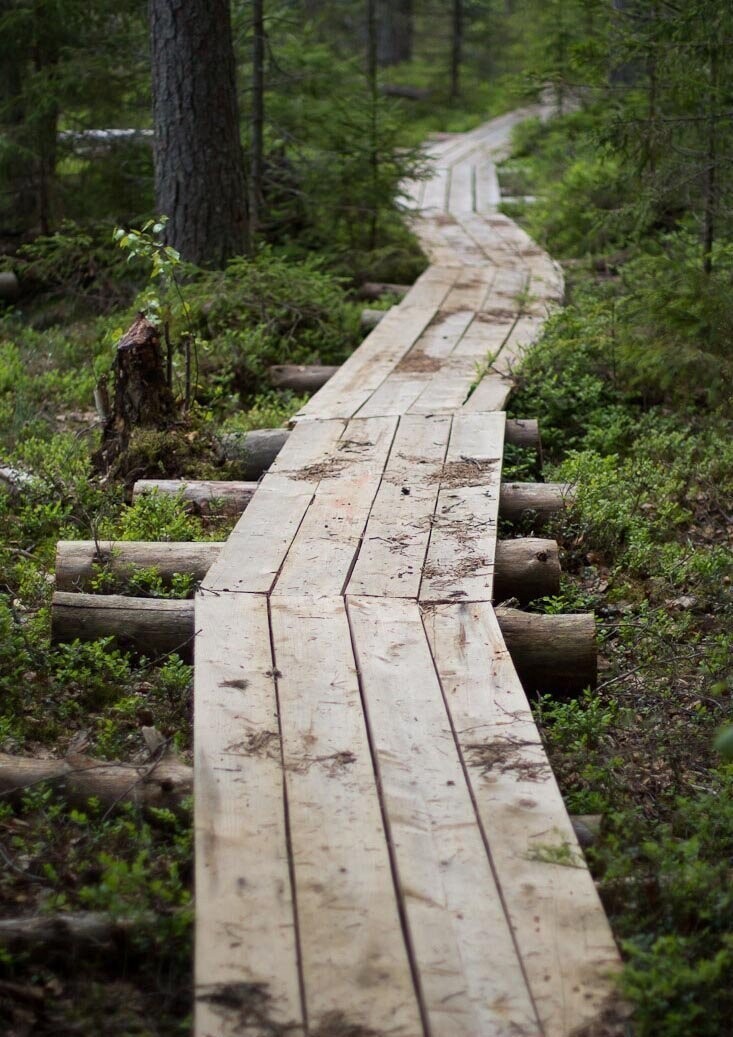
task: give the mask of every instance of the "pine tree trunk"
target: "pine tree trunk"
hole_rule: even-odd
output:
[[[452,0],[452,25],[451,48],[450,77],[450,99],[453,103],[458,99],[460,91],[460,74],[463,52],[463,0]]]
[[[263,139],[264,121],[264,71],[265,51],[264,0],[252,0],[252,29],[253,33],[252,56],[252,103],[250,181],[250,234],[254,237],[262,218],[263,202],[263,183],[264,149]]]
[[[155,133],[156,210],[170,218],[167,228],[168,242],[179,250],[184,259],[206,266],[222,266],[230,257],[245,252],[247,243],[247,208],[243,158],[239,136],[235,65],[228,0],[150,0],[153,106]]]
[[[388,67],[411,59],[413,44],[413,0],[381,0],[378,13],[377,46],[377,61],[380,67]]]

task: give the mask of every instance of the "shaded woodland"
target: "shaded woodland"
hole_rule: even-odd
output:
[[[564,266],[567,301],[517,372],[509,418],[538,417],[545,459],[540,471],[535,446],[514,442],[507,455],[505,478],[575,488],[571,507],[544,515],[536,504],[503,511],[505,544],[538,534],[558,540],[559,591],[540,586],[509,605],[527,616],[596,612],[599,681],[561,695],[536,674],[527,677],[532,704],[570,813],[586,818],[585,851],[626,963],[621,982],[639,1037],[719,1037],[733,1033],[733,894],[731,553],[733,318],[733,10],[722,0],[673,4],[660,0],[257,0],[207,3],[9,0],[0,7],[0,885],[0,1021],[13,1037],[53,1034],[168,1035],[190,1033],[193,890],[190,794],[192,684],[185,613],[202,574],[229,533],[291,417],[426,267],[401,194],[404,180],[426,174],[421,144],[433,135],[461,132],[544,97],[555,115],[522,123],[499,170],[503,209]],[[123,637],[63,638],[52,633],[51,593],[67,589],[59,540],[96,545],[76,565],[86,594],[131,593],[178,617],[157,652],[142,652]],[[164,482],[180,478],[237,485],[238,500],[164,492]],[[165,563],[127,553],[149,540],[188,546]],[[131,343],[149,365],[125,366]],[[291,378],[304,365],[317,382]],[[141,481],[160,492],[133,492]]]

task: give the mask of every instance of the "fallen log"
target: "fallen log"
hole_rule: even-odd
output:
[[[497,541],[496,546],[494,580],[494,600],[498,602],[514,597],[523,603],[559,593],[561,569],[557,541],[537,538],[518,538]]]
[[[144,809],[163,808],[179,812],[184,798],[193,794],[193,769],[171,756],[164,756],[160,760],[140,765],[135,765],[95,760],[80,754],[75,754],[63,759],[44,759],[0,753],[0,798],[18,802],[27,788],[43,783],[51,784],[71,805],[85,808],[92,797],[98,800],[103,808],[110,809],[132,803]]]
[[[225,460],[241,463],[240,473],[242,480],[257,480],[270,466],[289,437],[289,430],[281,428],[254,430],[242,433],[236,432],[223,434],[219,439],[222,455]]]
[[[90,640],[113,635],[122,645],[150,655],[158,655],[177,650],[186,660],[192,657],[194,633],[194,601],[124,597],[119,595],[98,595],[55,592],[52,605],[52,637],[54,641]],[[579,691],[596,682],[596,657],[595,622],[593,614],[564,615],[547,615],[528,613],[500,607],[496,614],[508,648],[520,677],[528,690],[550,690]]]
[[[140,916],[115,918],[102,912],[77,912],[15,917],[0,919],[0,946],[12,953],[38,953],[44,956],[60,954],[69,959],[77,950],[98,953],[102,951],[118,954],[121,946],[126,943],[133,932],[139,932],[146,920]],[[155,916],[151,914],[149,920],[150,925],[155,925]]]
[[[377,326],[389,311],[382,309],[365,308],[361,313],[360,318],[360,327],[362,331],[371,331]]]
[[[374,301],[379,299],[386,295],[394,295],[401,299],[409,292],[411,286],[393,283],[371,282],[366,282],[361,285],[356,294],[358,299],[369,301]]]
[[[242,480],[256,480],[269,468],[290,434],[290,430],[282,428],[253,430],[243,433],[226,433],[218,437],[223,458],[230,461],[239,462],[243,465],[241,476]],[[538,423],[533,419],[507,419],[505,430],[505,442],[510,444],[540,451],[540,440]]]
[[[507,419],[505,427],[505,442],[514,446],[532,450],[538,453],[541,461],[542,452],[541,447],[541,440],[538,421],[534,419]]]
[[[594,687],[597,680],[597,646],[594,614],[548,615],[529,613],[507,608],[497,608],[496,615],[505,641],[522,683],[527,691],[578,693],[587,687]]]
[[[273,365],[268,368],[268,375],[271,385],[277,389],[288,389],[298,393],[314,392],[321,388],[338,370],[338,366],[328,365]]]
[[[257,482],[196,480],[139,480],[134,484],[133,499],[145,493],[181,494],[183,499],[191,504],[195,509],[205,513],[215,500],[226,514],[241,514],[249,503],[257,487]],[[515,524],[530,518],[534,520],[534,527],[537,531],[552,515],[565,510],[575,497],[571,484],[551,483],[502,482],[499,510],[500,517]]]
[[[169,585],[175,573],[187,573],[200,582],[219,554],[224,544],[215,542],[61,541],[57,543],[56,562],[56,587],[58,591],[81,592],[90,590],[101,566],[113,575],[122,588],[138,569],[154,567],[165,584]],[[497,542],[495,572],[495,597],[498,602],[513,596],[523,602],[547,595],[555,594],[559,591],[560,565],[556,541],[533,538],[518,538]]]
[[[8,303],[17,300],[20,294],[20,287],[17,276],[11,271],[0,272],[0,301]]]
[[[603,815],[570,815],[570,820],[581,848],[586,849],[596,844],[600,838],[603,822]]]
[[[133,487],[133,501],[144,494],[157,493],[168,495],[181,495],[182,500],[191,505],[196,512],[206,514],[214,510],[219,510],[228,515],[240,515],[248,505],[257,488],[257,481],[210,481],[166,480],[138,480]]]
[[[507,482],[502,484],[501,488],[499,513],[502,518],[514,524],[531,520],[534,530],[540,530],[551,517],[566,510],[574,498],[574,489],[571,484],[559,483],[541,483]]]
[[[154,568],[166,586],[170,585],[174,574],[183,573],[191,575],[197,580],[201,580],[217,558],[223,544],[210,542],[165,542],[61,541],[57,543],[55,577],[56,589],[62,591],[85,591],[91,589],[101,568],[110,573],[123,588],[140,569]]]
[[[191,659],[193,652],[194,620],[194,601],[129,597],[118,595],[100,595],[79,593],[57,592],[53,595],[51,619],[51,638],[54,643],[76,640],[89,641],[113,635],[122,647],[146,654],[158,656],[177,652],[185,659]]]

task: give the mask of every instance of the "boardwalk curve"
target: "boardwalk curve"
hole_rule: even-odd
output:
[[[598,1032],[608,1006],[617,951],[492,606],[505,414],[513,367],[563,295],[558,266],[511,220],[497,212],[499,193],[494,162],[525,110],[429,145],[432,178],[406,187],[415,226],[432,264],[348,360],[295,417],[293,430],[203,582],[195,612],[196,980],[198,1037],[308,1035],[319,1037],[560,1037]]]

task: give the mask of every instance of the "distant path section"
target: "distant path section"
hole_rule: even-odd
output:
[[[293,430],[206,578],[196,603],[195,706],[197,1037],[575,1037],[612,1034],[613,974],[620,964],[612,936],[491,604],[507,399],[514,365],[563,295],[563,279],[556,264],[498,209],[499,193],[494,161],[505,150],[512,125],[542,109],[529,109],[428,145],[434,175],[405,189],[431,266],[323,388],[296,415]]]

